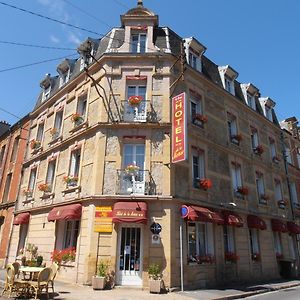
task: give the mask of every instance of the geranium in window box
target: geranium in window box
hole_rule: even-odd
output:
[[[198,121],[204,123],[206,123],[208,121],[208,117],[206,115],[200,114],[196,114],[193,116],[193,120],[196,121]]]
[[[238,142],[242,141],[243,137],[241,134],[234,134],[236,135],[231,135],[231,140],[236,140]]]
[[[31,140],[30,144],[30,148],[33,150],[39,149],[41,146],[41,141],[39,141],[34,139],[32,140]]]
[[[259,146],[256,146],[253,150],[255,154],[262,155],[264,151],[264,149],[262,145],[257,145]]]
[[[52,139],[56,139],[57,138],[59,133],[57,129],[55,128],[51,128],[50,131],[50,133],[52,137]]]
[[[52,262],[56,262],[59,265],[64,264],[70,262],[74,262],[76,257],[76,249],[73,247],[69,247],[71,248],[68,248],[60,250],[55,249],[51,254],[51,258]]]
[[[236,191],[240,194],[244,196],[249,194],[249,189],[248,188],[243,186],[238,186]]]
[[[141,96],[135,95],[136,96],[131,96],[128,98],[128,102],[130,106],[137,106],[142,102],[143,98]]]
[[[200,186],[202,189],[206,190],[211,188],[212,186],[212,181],[210,179],[206,178],[203,178],[199,180]]]
[[[125,173],[129,175],[136,175],[138,173],[139,169],[139,167],[138,166],[133,164],[129,164],[125,169]]]
[[[77,176],[67,175],[63,177],[63,181],[68,185],[66,186],[76,186],[78,182],[78,178]]]
[[[225,252],[225,261],[232,262],[236,263],[239,259],[239,256],[234,252]]]
[[[45,183],[42,183],[38,185],[38,189],[41,191],[46,193],[51,191],[51,188],[49,184]]]
[[[260,196],[260,200],[262,200],[266,202],[268,199],[269,201],[269,196],[266,194],[261,194]]]
[[[286,200],[280,200],[278,201],[277,202],[277,203],[279,207],[279,208],[283,208],[284,210],[285,206],[286,208],[287,202]]]
[[[72,114],[71,120],[76,126],[80,125],[83,121],[84,120],[82,116],[78,113],[73,113],[75,114]]]
[[[276,252],[276,259],[279,260],[283,259],[283,257],[284,257],[282,253]]]
[[[275,163],[279,163],[280,161],[280,157],[276,155],[274,157],[273,155],[272,161]]]
[[[206,263],[209,264],[214,264],[215,262],[215,256],[208,254],[207,255],[199,256],[197,256],[197,263],[200,264]]]
[[[253,261],[257,261],[257,262],[261,260],[261,256],[260,253],[253,253],[252,255],[252,259]]]
[[[23,190],[23,195],[27,197],[28,198],[32,197],[33,192],[32,189],[28,188],[24,189]]]

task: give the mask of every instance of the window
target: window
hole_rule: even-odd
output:
[[[187,223],[188,245],[188,262],[206,262],[200,260],[204,257],[211,257],[212,260],[214,256],[213,229],[213,225],[210,223],[204,223],[197,222],[193,223]]]
[[[247,103],[249,107],[250,107],[254,110],[256,110],[256,105],[255,96],[251,95],[252,94],[247,93]]]
[[[84,95],[80,97],[79,97],[77,105],[77,111],[76,111],[83,120],[85,120],[86,116],[87,104],[87,96],[86,94]]]
[[[281,201],[283,200],[283,196],[282,192],[281,181],[276,179],[275,180],[275,200],[276,202]]]
[[[31,168],[29,179],[28,188],[29,192],[33,193],[31,192],[33,192],[36,180],[37,170],[38,169],[34,168],[32,170]]]
[[[78,177],[79,175],[80,163],[81,153],[81,149],[76,150],[72,151],[71,156],[70,166],[69,171],[69,175],[74,177]]]
[[[240,137],[238,134],[237,125],[237,121],[235,116],[230,113],[227,113],[227,120],[228,128],[229,138],[232,143],[239,145]]]
[[[226,253],[235,253],[235,245],[234,234],[234,230],[233,226],[223,226],[224,245],[225,254]]]
[[[18,151],[19,137],[16,137],[14,140],[13,148],[12,151],[10,160],[11,162],[15,162],[16,161],[17,151]]]
[[[274,241],[274,245],[276,256],[278,256],[282,255],[282,245],[281,236],[280,232],[273,232]]]
[[[252,260],[259,260],[260,256],[259,242],[258,235],[258,230],[256,229],[249,229],[250,244],[251,256]]]
[[[205,168],[204,151],[200,150],[196,150],[198,151],[192,151],[194,152],[192,156],[192,165],[193,187],[196,188],[200,188],[200,179],[206,178],[205,177]]]
[[[56,233],[57,232],[55,248],[58,250],[66,249],[72,247],[76,248],[78,236],[79,235],[80,221],[78,220],[60,220],[56,222],[57,229]]]
[[[197,54],[190,50],[189,53],[189,65],[195,69],[199,71],[201,71],[201,62],[199,56],[199,54]]]
[[[130,105],[128,100],[125,102],[124,121],[144,121],[144,123],[147,119],[147,111],[146,90],[146,83],[145,81],[140,85],[128,85],[127,88],[127,99],[130,99],[130,97],[135,96],[140,96],[141,98],[141,102],[137,105]]]
[[[81,56],[80,63],[80,71],[82,71],[84,69],[85,65],[85,59],[82,57]]]
[[[125,144],[124,147],[124,151],[123,164],[125,169],[127,166],[132,164],[138,166],[140,171],[144,170],[145,156],[145,145],[143,144]]]
[[[277,156],[276,147],[274,139],[270,138],[269,139],[269,144],[270,154],[272,161],[277,163],[278,161],[279,163],[279,158]]]
[[[60,87],[67,83],[69,81],[70,77],[70,70],[69,68],[66,72],[61,74],[60,76],[60,80],[59,85]]]
[[[231,165],[231,173],[232,185],[235,196],[239,198],[243,198],[243,195],[240,191],[240,190],[242,187],[242,180],[241,171],[241,167],[239,164],[233,163]]]
[[[286,161],[290,164],[292,164],[292,159],[291,155],[290,146],[285,144],[285,151]]]
[[[37,130],[36,141],[37,141],[41,142],[43,138],[44,130],[44,123],[39,123]]]
[[[46,180],[46,184],[49,186],[49,190],[52,191],[53,187],[54,177],[55,174],[56,160],[53,160],[49,162],[48,165]]]
[[[266,204],[267,200],[265,196],[265,188],[264,183],[263,174],[259,172],[256,172],[256,185],[257,193],[259,201],[259,203]]]
[[[28,230],[28,224],[21,224],[19,230],[19,241],[17,251],[16,257],[17,256],[21,255],[20,250],[25,248],[25,246]]]
[[[204,123],[204,118],[202,110],[202,101],[199,99],[190,98],[190,109],[191,121],[193,124],[198,126],[203,127]]]
[[[8,199],[11,183],[12,177],[12,173],[9,173],[6,178],[6,180],[3,196],[3,203],[8,201]]]
[[[51,85],[50,85],[46,88],[44,88],[42,98],[42,102],[43,102],[49,98],[50,96],[51,89]]]
[[[228,78],[230,77],[225,76],[224,81],[225,79],[225,88],[229,93],[234,94],[234,82],[230,79]]]
[[[273,109],[270,107],[266,105],[265,106],[265,112],[266,118],[272,122],[273,122]]]
[[[63,115],[63,110],[61,110],[56,112],[53,130],[52,139],[54,139],[58,138],[61,134],[62,125]]]
[[[300,168],[300,148],[297,148],[297,156],[298,168]],[[0,165],[1,163],[1,156],[0,158]]]
[[[296,250],[296,245],[295,236],[293,235],[288,235],[289,247],[290,254],[290,258],[295,260],[296,258],[296,253],[295,248]]]
[[[132,34],[131,39],[131,52],[134,53],[145,53],[146,51],[146,39],[147,37],[145,33],[140,33],[136,34]]]
[[[0,156],[0,168],[1,168],[4,162],[4,156],[6,148],[6,145],[3,145],[1,149]]]
[[[296,186],[295,182],[290,182],[290,187],[292,202],[295,207],[299,207],[299,204],[298,199]]]

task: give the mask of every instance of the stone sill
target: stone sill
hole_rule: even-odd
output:
[[[51,140],[48,144],[50,146],[51,146],[56,143],[62,141],[63,137],[62,139],[62,135],[61,135],[56,138]]]
[[[31,151],[31,154],[34,155],[39,153],[42,152],[43,149],[42,146],[41,147],[34,149]]]
[[[29,197],[27,198],[22,201],[23,205],[34,202],[34,198],[33,197]]]
[[[79,193],[81,190],[81,186],[76,186],[72,187],[69,187],[66,189],[62,191],[63,195],[70,193],[75,192]]]
[[[62,263],[58,266],[60,267],[75,268],[75,262],[64,262],[66,263]]]
[[[88,121],[86,121],[77,126],[73,126],[75,127],[69,131],[71,134],[72,134],[78,131],[83,130],[88,127]]]
[[[48,192],[44,192],[42,196],[40,198],[44,200],[47,199],[53,199],[55,194],[52,192],[53,193]]]

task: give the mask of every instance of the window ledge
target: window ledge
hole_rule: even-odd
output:
[[[64,262],[59,265],[61,267],[74,268],[75,266],[75,261],[73,262]]]
[[[85,121],[79,125],[76,126],[75,124],[74,128],[69,131],[71,134],[80,130],[82,130],[88,127],[88,121]]]
[[[53,199],[55,194],[52,192],[44,192],[40,198],[44,200],[49,199]]]
[[[63,195],[74,192],[79,193],[81,190],[81,186],[71,186],[73,187],[68,187],[64,190],[62,191]]]
[[[41,147],[34,149],[31,151],[31,154],[34,155],[39,153],[42,152],[43,149],[42,146]]]
[[[26,198],[22,201],[23,205],[30,203],[33,203],[34,202],[34,198],[33,197],[29,197],[27,198]]]
[[[62,141],[63,137],[62,139],[62,135],[59,136],[51,140],[48,144],[50,146],[58,142]]]

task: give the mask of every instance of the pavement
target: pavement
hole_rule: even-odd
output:
[[[189,300],[193,299],[202,300],[220,300],[241,299],[274,291],[300,286],[300,280],[283,280],[275,282],[262,283],[257,285],[246,285],[232,288],[212,289],[205,289],[180,292],[182,291],[174,290],[171,292],[163,294],[150,294],[148,290],[144,290],[140,288],[116,287],[111,290],[94,291],[90,286],[85,286],[68,283],[56,280],[55,283],[55,293],[50,294],[50,298],[57,300],[97,300],[100,298],[103,300],[148,300],[155,299],[170,300],[168,299],[177,300]],[[0,270],[0,291],[2,291],[5,275],[5,270]],[[43,295],[40,299],[47,299]],[[0,299],[7,299],[7,297],[0,297]]]

